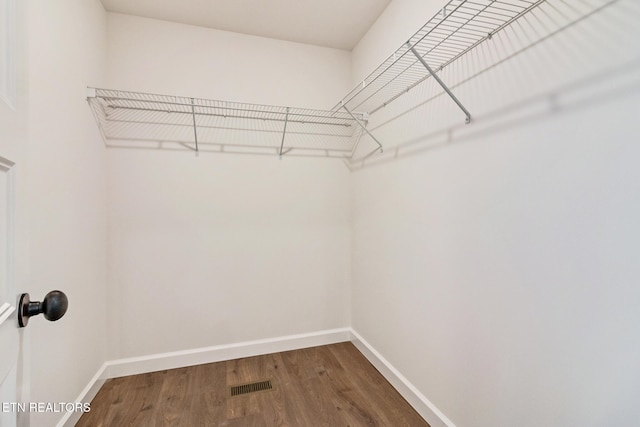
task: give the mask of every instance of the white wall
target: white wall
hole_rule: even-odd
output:
[[[109,28],[109,85],[116,89],[241,102],[322,109],[331,107],[348,90],[350,83],[350,56],[348,51],[313,46],[137,17],[128,15],[108,13]]]
[[[395,120],[392,115],[436,90],[429,82],[371,121],[390,154],[350,175],[342,163],[320,159],[282,159],[260,157],[114,149],[104,153],[83,97],[86,85],[239,101],[319,108],[329,107],[431,15],[438,2],[395,0],[352,54],[324,49],[114,14],[105,15],[98,1],[30,2],[29,10],[30,48],[29,189],[32,295],[42,296],[53,287],[67,291],[71,302],[69,314],[57,324],[33,321],[32,401],[73,400],[104,359],[143,355],[348,326],[352,326],[458,426],[595,425],[630,425],[639,415],[632,399],[637,393],[640,343],[633,327],[639,322],[638,264],[632,255],[639,239],[636,164],[639,130],[635,116],[639,102],[637,65],[621,66],[638,57],[635,27],[639,9],[630,0],[619,1],[614,9],[468,82],[457,84],[482,61],[510,48],[503,36],[443,73],[474,114],[474,124],[461,130],[462,116],[444,96]],[[586,85],[579,79],[609,68],[615,71]],[[58,415],[38,416],[36,425],[49,425]],[[109,288],[105,290],[105,258],[108,262]],[[494,112],[507,107],[509,121]]]
[[[29,46],[29,105],[28,180],[30,247],[30,282],[28,291],[34,300],[41,300],[49,290],[61,289],[69,296],[69,309],[65,317],[55,323],[49,323],[40,316],[30,322],[28,328],[31,335],[31,402],[73,402],[106,358],[106,212],[105,150],[85,100],[87,86],[104,84],[106,49],[106,14],[99,0],[76,0],[46,1],[32,0],[28,8]],[[53,425],[60,419],[60,413],[33,414],[32,426]]]
[[[352,79],[354,83],[359,83],[363,79],[405,42],[432,16],[441,8],[444,2],[440,0],[393,0],[384,11],[351,52],[352,66]]]
[[[350,236],[349,231],[349,171],[342,162],[333,160],[204,154],[196,158],[192,152],[113,149],[108,152],[110,239],[109,243],[110,299],[110,359],[181,350],[344,327],[349,325]],[[115,88],[237,101],[316,107],[329,106],[349,87],[349,54],[345,52],[115,14],[108,14],[110,88]]]
[[[465,128],[462,113],[444,96],[394,120],[397,109],[371,121],[383,143],[398,149],[353,173],[353,269],[352,326],[458,426],[574,426],[635,425],[640,415],[635,399],[640,389],[640,339],[636,329],[640,319],[640,265],[635,254],[640,238],[639,149],[640,127],[635,116],[640,104],[640,81],[637,25],[638,5],[622,0],[596,16],[454,89],[473,114],[474,122]],[[509,40],[494,36],[494,41],[442,75],[455,84],[478,65],[474,61],[508,50]],[[405,23],[382,16],[370,37],[386,34],[399,45],[407,38],[402,29],[419,10],[406,1]],[[363,78],[359,70],[383,59],[366,37],[354,53],[354,79]],[[408,94],[407,106],[438,90],[430,85]],[[587,83],[581,79],[605,72]]]

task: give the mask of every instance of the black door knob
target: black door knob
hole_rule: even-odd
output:
[[[63,317],[67,310],[68,306],[68,297],[61,291],[55,290],[48,293],[42,302],[34,302],[30,301],[29,293],[25,293],[21,295],[19,304],[18,321],[20,327],[25,327],[28,323],[30,317],[43,313],[45,318],[50,321],[55,321]]]

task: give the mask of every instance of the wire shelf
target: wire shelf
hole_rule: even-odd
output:
[[[501,30],[523,15],[547,1],[545,0],[450,0],[445,6],[410,38],[407,43],[399,48],[352,90],[333,109],[337,111],[341,106],[346,106],[352,111],[359,111],[373,114],[431,76],[425,67],[412,51],[411,47],[437,72]]]
[[[538,27],[533,37],[517,44],[525,49],[618,0],[449,0],[443,8],[350,92],[331,110],[318,110],[213,100],[93,88],[89,88],[88,100],[106,144],[113,147],[185,150],[296,156],[331,157],[354,160],[354,155],[368,157],[384,147],[374,134],[377,130],[366,129],[369,117],[432,76],[465,114],[468,124],[472,115],[438,75],[446,67],[463,56],[508,27],[494,41],[508,36],[513,29],[533,20]],[[358,147],[361,141],[375,149]],[[403,101],[394,104],[404,109]]]
[[[233,102],[94,88],[89,88],[88,100],[106,144],[110,146],[146,148],[187,148],[196,151],[211,151],[235,153],[321,156],[326,157],[350,158],[355,145],[360,137],[361,129],[356,120],[366,122],[362,114],[351,115],[345,112],[307,109]]]

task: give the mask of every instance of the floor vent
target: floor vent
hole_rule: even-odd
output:
[[[271,380],[267,380],[263,381],[245,384],[233,386],[230,387],[230,396],[232,397],[252,393],[271,390],[273,389],[273,386]]]

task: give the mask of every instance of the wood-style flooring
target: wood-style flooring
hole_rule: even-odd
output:
[[[77,427],[165,426],[284,427],[326,426],[330,427],[351,426],[424,426],[429,426],[350,342],[342,343],[170,370],[113,379],[106,382],[91,403],[91,410],[83,415]],[[229,386],[247,383],[271,378],[274,389],[234,397],[230,397]]]

